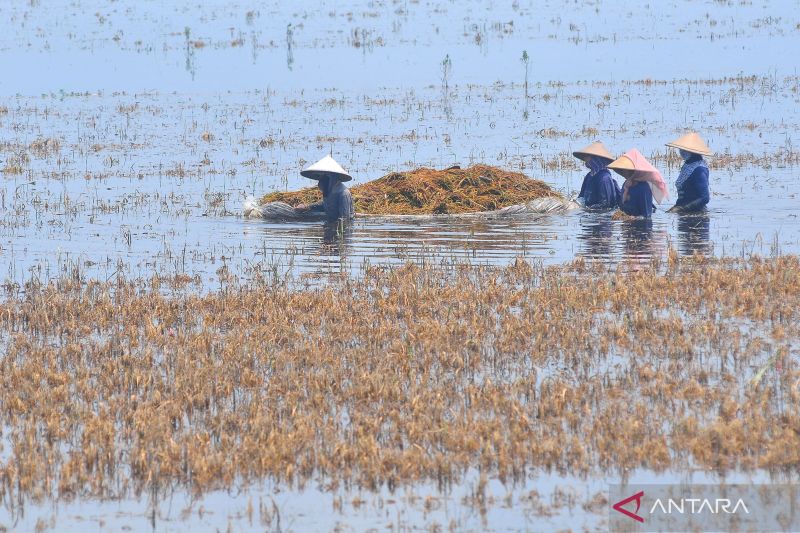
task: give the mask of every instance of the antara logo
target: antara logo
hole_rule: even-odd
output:
[[[704,513],[715,514],[734,514],[741,511],[747,514],[751,513],[742,498],[735,501],[725,498],[710,499],[696,498],[684,498],[676,500],[669,498],[665,502],[658,498],[654,501],[649,513],[653,516],[658,510],[663,514],[700,514]],[[614,504],[613,509],[641,523],[645,521],[643,517],[638,515],[641,505],[641,501],[644,496],[644,490],[637,493]],[[623,507],[635,501],[637,506],[633,512]]]
[[[731,514],[735,514],[741,510],[748,515],[750,512],[742,498],[739,498],[735,503],[731,500],[726,498],[709,499],[693,498],[687,498],[676,500],[669,498],[666,504],[660,499],[656,500],[651,509],[651,515],[658,508],[665,514],[672,514],[673,512],[679,514],[700,514],[706,512],[712,514],[718,514],[722,513]]]
[[[639,522],[644,522],[644,518],[637,514],[641,505],[641,500],[644,495],[644,491],[641,491],[613,505],[613,509]],[[623,507],[632,501],[636,501],[636,508],[634,512],[631,512]]]

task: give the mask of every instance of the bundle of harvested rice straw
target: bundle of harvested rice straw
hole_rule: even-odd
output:
[[[407,172],[394,172],[376,180],[355,186],[350,189],[357,213],[384,215],[401,214],[449,214],[491,211],[545,197],[562,198],[559,194],[542,181],[532,179],[521,173],[507,171],[491,166],[478,164],[464,169],[453,167],[443,170],[422,168]],[[260,203],[284,202],[292,206],[314,203],[321,200],[321,193],[315,186],[292,192],[274,192],[263,196]]]

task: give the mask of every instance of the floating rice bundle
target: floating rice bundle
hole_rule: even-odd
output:
[[[357,213],[381,215],[410,215],[470,213],[492,211],[544,198],[563,199],[559,194],[542,181],[532,179],[521,173],[508,171],[495,167],[479,164],[464,169],[456,167],[440,170],[422,168],[407,172],[394,172],[376,180],[350,188]],[[321,201],[321,194],[315,186],[292,192],[275,192],[263,196],[260,203],[281,202],[293,207]]]

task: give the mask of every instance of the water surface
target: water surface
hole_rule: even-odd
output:
[[[636,6],[620,2],[455,2],[427,1],[203,3],[63,0],[44,2],[7,2],[0,9],[0,167],[0,275],[13,282],[69,276],[107,280],[117,276],[187,275],[197,278],[198,290],[216,290],[223,274],[293,276],[301,280],[344,271],[357,276],[362,266],[457,260],[505,266],[517,258],[554,265],[580,258],[609,266],[644,264],[673,248],[684,255],[742,256],[800,252],[797,187],[800,84],[796,52],[800,47],[797,0],[738,2],[672,0]],[[245,196],[309,186],[298,170],[331,151],[360,184],[393,171],[481,162],[527,173],[571,197],[578,190],[584,172],[570,155],[573,150],[600,138],[617,154],[636,146],[663,170],[673,196],[678,167],[664,159],[664,144],[688,128],[698,129],[719,156],[711,161],[712,201],[706,214],[669,215],[661,205],[651,221],[620,221],[603,212],[483,221],[437,219],[417,222],[358,218],[344,233],[319,223],[274,224],[240,217]],[[522,487],[505,487],[497,480],[487,481],[493,500],[482,509],[475,501],[475,476],[445,494],[425,484],[392,494],[273,486],[267,481],[244,492],[214,492],[195,501],[181,490],[153,505],[146,497],[110,502],[87,501],[30,503],[22,514],[0,509],[0,526],[27,531],[41,524],[61,531],[110,530],[260,529],[281,526],[281,530],[450,527],[478,530],[604,529],[608,515],[585,504],[619,477],[581,479],[537,472]],[[727,477],[679,472],[658,475],[632,470],[631,481],[770,481],[763,473]],[[575,496],[565,500],[558,487]]]

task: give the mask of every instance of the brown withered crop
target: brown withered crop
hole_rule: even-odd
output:
[[[442,170],[422,168],[407,172],[393,172],[383,177],[351,188],[356,212],[368,214],[447,214],[489,211],[524,203],[538,198],[561,196],[542,181],[532,179],[519,172],[511,172],[495,167],[479,164],[463,169],[454,167]],[[321,194],[315,186],[292,192],[273,192],[262,197],[261,203],[281,201],[293,206],[321,201]]]
[[[507,268],[460,265],[368,269],[357,279],[342,277],[315,288],[256,280],[243,287],[231,282],[211,294],[195,295],[182,278],[83,283],[68,278],[7,293],[0,307],[0,418],[3,448],[0,470],[0,499],[13,509],[31,498],[113,497],[185,486],[199,492],[268,479],[294,486],[317,480],[327,486],[393,487],[433,479],[446,489],[471,468],[512,483],[541,470],[584,476],[637,469],[795,470],[800,462],[800,371],[795,367],[800,331],[800,257],[741,260],[680,259],[673,253],[652,269],[604,271],[578,261],[564,267],[540,268],[521,261]],[[752,378],[770,360],[770,370]]]

